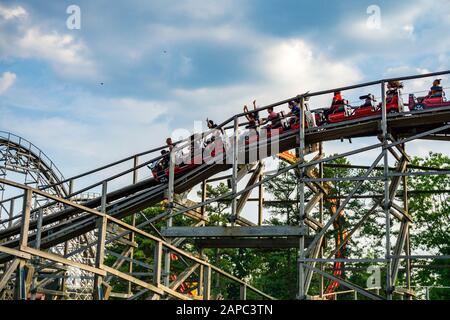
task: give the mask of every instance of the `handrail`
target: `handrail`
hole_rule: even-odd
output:
[[[302,94],[303,97],[309,97],[332,93],[339,90],[342,91],[364,87],[383,83],[395,80],[403,81],[441,75],[450,74],[450,70],[430,73],[425,74],[383,79],[367,82],[360,84],[353,85],[331,89]],[[167,146],[163,146],[135,154],[125,158],[89,171],[66,179],[62,182],[67,182],[106,169],[118,164],[131,160],[131,159],[145,155],[167,148]],[[299,94],[297,96],[279,101],[256,109],[251,111],[239,113],[222,122],[217,128],[228,129],[231,128],[224,128],[225,125],[233,121],[235,117],[240,117],[268,109],[270,107],[275,107],[289,102],[299,97]],[[174,142],[175,145],[185,141],[189,138]],[[209,130],[202,135],[208,134]]]
[[[30,191],[44,197],[52,200],[58,203],[80,209],[88,214],[109,220],[111,222],[118,225],[123,228],[130,231],[135,232],[142,236],[162,244],[164,246],[168,249],[175,252],[183,257],[194,261],[204,266],[209,267],[216,272],[226,277],[227,278],[247,287],[247,288],[264,297],[270,299],[275,299],[269,295],[268,295],[244,281],[221,269],[200,258],[196,257],[185,251],[171,244],[166,242],[158,237],[148,233],[119,219],[113,217],[107,214],[71,201],[54,195],[49,194],[41,190],[25,185],[5,179],[0,179],[0,183],[26,191]],[[32,251],[26,250],[30,252],[35,252],[34,248]]]
[[[307,93],[291,98],[279,101],[275,103],[264,106],[251,111],[239,113],[227,119],[218,126],[218,129],[230,129],[233,127],[224,127],[236,118],[237,118],[256,112],[268,109],[270,107],[275,107],[289,102],[301,96],[305,97],[309,97],[331,93],[338,90],[343,91],[368,86],[384,83],[393,80],[409,80],[422,78],[441,75],[450,74],[450,70],[417,75],[392,78],[388,78],[349,86]],[[160,150],[167,148],[167,146],[161,146],[161,147],[150,149],[150,150],[135,154],[114,162],[71,177],[54,184],[48,185],[40,189],[43,190],[60,185],[101,171],[126,162],[141,156],[147,155]],[[135,171],[153,162],[163,158],[163,156],[158,156],[142,164],[126,170],[104,179],[97,183],[92,184],[76,192],[69,195],[69,197],[94,188],[100,185],[105,181],[110,181]],[[190,137],[174,142],[174,145],[178,145],[191,139],[191,135]],[[211,133],[214,130],[209,130],[202,133],[199,135],[203,137]]]

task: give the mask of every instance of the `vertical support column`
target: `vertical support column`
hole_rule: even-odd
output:
[[[206,192],[207,188],[206,181],[205,179],[202,183],[201,188],[202,186],[201,201],[202,203],[206,201]],[[201,208],[201,212],[202,218],[205,218],[205,208],[204,204]]]
[[[210,292],[211,286],[211,268],[208,264],[207,266],[203,266],[203,300],[210,300],[210,298],[211,290]]]
[[[25,260],[20,259],[20,261],[16,270],[16,279],[14,293],[14,299],[17,300],[26,300],[26,296],[25,269]]]
[[[15,200],[13,199],[12,198],[10,202],[9,215],[8,228],[12,227],[13,220],[11,219],[13,219],[14,209]]]
[[[157,287],[159,287],[161,280],[161,276],[162,256],[162,242],[158,242],[155,244],[154,253],[154,261],[153,280],[153,284]]]
[[[403,204],[404,210],[407,214],[409,210],[408,199],[408,179],[406,175],[402,177],[403,181]],[[411,290],[411,260],[409,259],[405,259],[406,269],[406,285],[408,292]],[[408,224],[406,232],[405,247],[405,252],[407,256],[411,256],[410,239],[410,228]],[[408,295],[407,299],[412,301],[412,299],[411,295]],[[405,148],[405,144],[403,144],[402,147],[405,152],[406,152]]]
[[[231,205],[231,209],[232,219],[233,225],[237,215],[237,200],[235,196],[235,194],[237,191],[237,184],[238,162],[238,151],[239,153],[238,144],[238,133],[239,119],[235,115],[234,119],[234,123],[233,144],[233,152],[232,179],[232,189],[233,197]]]
[[[70,196],[73,194],[74,186],[74,180],[72,179],[70,180],[69,181],[69,188],[68,192],[69,196],[68,198],[70,201],[72,197]],[[66,280],[66,278],[65,273],[60,283],[60,287],[61,291],[65,294],[65,290],[66,284],[65,286]],[[68,253],[68,241],[65,241],[64,244],[64,249],[63,253],[64,257],[66,257]]]
[[[387,299],[390,300],[392,299],[392,290],[391,275],[392,271],[391,264],[391,243],[390,239],[391,235],[390,224],[391,224],[390,213],[389,206],[390,208],[389,182],[389,178],[388,176],[389,172],[388,149],[387,147],[388,143],[387,116],[386,103],[386,88],[385,83],[383,80],[381,83],[382,109],[382,118],[381,122],[382,136],[383,148],[384,168],[383,172],[384,180],[384,201],[383,206],[385,215],[386,233],[385,231],[386,251],[385,256],[387,265],[386,280],[386,291]]]
[[[203,296],[203,265],[200,264],[199,269],[199,273],[198,286],[197,291],[199,296]],[[206,196],[207,186],[206,180],[204,180],[201,186],[202,190],[201,195],[201,201],[203,204],[206,200]],[[201,214],[203,219],[205,219],[206,212],[204,204],[201,208]],[[204,249],[200,247],[199,252],[201,259],[204,259]]]
[[[40,249],[41,241],[42,230],[43,214],[43,210],[41,207],[38,212],[37,228],[36,235],[35,248],[39,250]]]
[[[245,284],[241,284],[240,287],[240,300],[246,300],[247,298],[247,285]]]
[[[201,264],[200,263],[199,270],[199,275],[198,290],[198,294],[199,296],[203,296],[204,277],[204,266]],[[203,258],[203,248],[200,253],[201,258]]]
[[[299,271],[298,298],[303,300],[306,296],[305,287],[305,271],[303,266],[305,257],[305,238],[303,233],[299,241],[299,256],[300,260],[298,264]],[[299,134],[299,153],[300,161],[304,162],[305,139],[304,124],[304,119],[305,101],[303,96],[300,97]],[[304,168],[299,170],[300,177],[298,182],[299,204],[299,223],[300,227],[305,228],[305,208],[304,204],[305,196],[304,191],[305,184],[303,179],[304,175]]]
[[[134,167],[133,176],[133,184],[136,184],[138,179],[138,172],[136,168],[137,168],[138,164],[139,161],[138,156],[135,156],[133,160],[133,169]]]
[[[21,226],[20,241],[20,248],[23,248],[28,246],[28,236],[30,221],[30,217],[32,202],[32,190],[28,189],[27,188],[24,192],[24,196],[22,214]]]
[[[63,277],[60,284],[61,291],[63,292],[64,296],[65,296],[66,289],[65,291],[66,285],[66,274],[64,273]],[[66,257],[68,253],[68,246],[69,242],[67,240],[64,244],[63,256]]]
[[[22,211],[21,230],[20,234],[19,247],[20,249],[28,247],[28,236],[30,220],[30,216],[32,203],[32,198],[33,194],[31,189],[26,189],[24,192],[23,206]],[[25,260],[21,259],[18,265],[16,272],[16,280],[14,294],[16,300],[25,300],[26,298],[25,270]]]
[[[42,229],[43,214],[43,210],[41,207],[38,212],[37,225],[36,237],[35,244],[35,249],[40,250],[41,241]],[[33,277],[31,288],[30,293],[31,291],[31,300],[35,300],[36,296],[36,288],[37,272],[36,272]],[[39,262],[40,258],[39,257],[35,257],[32,262],[35,267],[39,266]]]
[[[169,172],[168,187],[168,191],[167,198],[168,206],[167,210],[169,215],[172,215],[174,196],[174,181],[175,175],[174,171],[175,165],[175,153],[177,148],[175,147],[170,151]],[[164,273],[164,285],[168,287],[170,283],[170,263],[171,265],[170,256],[170,252],[167,250],[165,250]],[[172,217],[169,217],[166,224],[168,228],[172,227],[173,223]]]
[[[104,260],[104,255],[106,235],[107,225],[107,220],[106,216],[97,218],[97,229],[98,235],[95,265],[96,268],[102,268]],[[94,279],[94,291],[93,298],[96,300],[103,300],[104,296],[102,288],[103,277],[95,274]],[[101,212],[106,214],[107,188],[107,181],[104,181],[102,185]]]
[[[69,181],[69,191],[68,189],[69,196],[71,196],[73,192],[74,184],[74,180],[72,179],[70,180]],[[69,199],[70,201],[70,198]]]
[[[258,226],[262,226],[263,220],[263,215],[264,195],[264,188],[263,184],[260,184],[258,188]],[[264,168],[262,168],[261,171],[261,173],[259,177],[259,181],[260,183],[263,179],[263,174]]]
[[[138,180],[138,172],[136,169],[138,165],[139,161],[139,157],[135,156],[133,159],[133,169],[134,167],[133,176],[133,184],[136,184]],[[132,263],[134,256],[134,247],[130,247],[130,256],[131,262],[130,260],[129,265],[128,269],[130,275],[133,271],[133,261]],[[129,240],[134,243],[135,238],[135,234],[132,230],[129,236]],[[128,281],[128,294],[131,295],[132,291],[132,283]],[[136,214],[132,214],[132,226],[134,227],[136,224]]]
[[[323,223],[323,219],[324,199],[324,195],[320,198],[319,203],[319,221],[322,225]],[[320,298],[323,298],[325,284],[323,275],[320,275],[320,283],[319,287],[320,293]],[[323,162],[319,162],[319,178],[324,178]],[[323,145],[321,141],[319,144],[319,155],[321,159],[323,155]],[[321,258],[323,258],[323,242],[322,245],[320,249],[319,256]],[[324,265],[322,262],[320,265],[320,270],[324,272]],[[325,184],[321,180],[320,185],[322,186]],[[326,241],[325,237],[324,236],[324,241]]]
[[[130,250],[130,260],[128,268],[129,274],[131,275],[133,271],[133,267],[134,251],[134,247],[131,247]],[[135,241],[135,235],[134,231],[131,231],[129,238],[130,241],[133,242]],[[131,295],[132,291],[132,283],[130,282],[128,282],[128,294]],[[135,227],[136,223],[136,214],[133,214],[132,217],[132,226]]]

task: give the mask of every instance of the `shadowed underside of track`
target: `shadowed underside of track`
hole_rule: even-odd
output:
[[[136,184],[127,186],[107,194],[107,212],[114,217],[122,218],[154,205],[164,199],[164,194],[167,188],[167,184],[158,184],[152,177]],[[95,218],[82,212],[78,209],[70,208],[44,217],[43,225],[60,222],[49,230],[42,231],[42,237],[41,248],[48,248],[80,235],[95,228]],[[349,121],[344,123],[306,130],[305,137],[306,144],[352,138],[377,136],[381,131],[381,116],[367,118],[363,121]],[[388,116],[388,129],[394,137],[408,137],[441,126],[450,121],[450,108],[446,108],[411,114],[393,114]],[[220,172],[230,169],[232,165],[220,164],[203,165],[175,180],[175,192],[180,193],[186,191],[208,178]],[[279,153],[294,148],[298,145],[298,132],[288,132],[280,136]],[[20,227],[13,227],[0,232],[0,242],[20,233]],[[100,206],[100,197],[83,204],[90,208],[96,208]],[[10,247],[18,246],[18,239],[1,244]],[[10,260],[10,256],[0,255],[0,263]],[[31,230],[36,228],[37,223],[33,222],[29,225]],[[440,132],[440,134],[450,134],[450,130]],[[34,236],[30,236],[30,240],[34,240]]]

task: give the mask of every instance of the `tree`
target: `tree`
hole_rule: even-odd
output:
[[[416,250],[438,255],[450,255],[450,204],[448,192],[450,188],[450,179],[449,175],[434,175],[432,176],[416,176],[409,178],[409,184],[412,190],[417,190],[424,191],[424,193],[410,195],[409,208],[409,212],[413,216],[415,225],[411,237],[412,245]],[[417,284],[424,286],[450,286],[450,260],[435,260],[428,263],[427,261],[418,261],[416,266],[421,268],[415,268],[414,279]],[[413,165],[450,170],[450,158],[440,153],[429,153],[428,157],[422,158],[415,157],[412,161]],[[450,289],[432,289],[430,292],[430,299],[450,299]],[[435,194],[431,191],[437,191]]]
[[[265,292],[279,299],[295,299],[298,290],[297,285],[298,276],[297,267],[298,248],[268,250],[238,248],[240,249],[206,249],[202,252],[212,264],[246,281]],[[409,212],[414,220],[411,236],[411,246],[414,252],[427,252],[431,254],[450,255],[450,205],[448,194],[450,187],[449,175],[441,175],[427,176],[420,175],[407,178],[409,190],[424,191],[424,193],[411,193],[409,197]],[[297,191],[298,173],[292,170],[267,182],[265,186],[271,201],[266,206],[271,214],[265,221],[265,225],[299,225],[297,201]],[[356,258],[362,257],[371,258],[383,256],[384,220],[384,211],[379,207],[362,226],[359,232],[354,235],[348,245],[345,256]],[[450,260],[437,260],[432,262],[416,261],[413,270],[413,280],[417,286],[450,286]],[[351,229],[377,200],[353,198],[345,208],[343,218],[339,219],[339,224],[326,235],[328,239],[336,238],[340,232]],[[329,218],[332,205],[337,206],[355,187],[356,181],[339,181],[330,182],[329,194],[324,203],[325,221]],[[227,225],[230,212],[230,198],[205,206],[209,225]],[[324,166],[324,177],[342,177],[361,176],[366,169],[349,168],[349,159],[341,158],[331,162],[337,166]],[[239,297],[239,285],[223,278],[214,277],[212,290],[213,296],[220,295],[227,299],[235,299]],[[368,263],[345,265],[344,278],[365,288],[368,275],[366,271]],[[441,154],[430,153],[428,157],[411,159],[414,165],[446,169],[450,169],[450,158]],[[135,259],[147,264],[153,265],[153,242],[136,235],[136,242],[140,245],[135,251]],[[381,180],[364,182],[355,195],[370,194],[383,194],[384,184]],[[215,198],[230,192],[226,184],[221,183],[215,186],[207,185],[207,198]],[[142,215],[137,215],[137,224],[165,212],[163,207],[145,209]],[[450,299],[450,289],[435,289],[430,290],[430,299]],[[166,225],[163,220],[153,226],[147,225],[144,230],[159,237],[157,230]],[[320,277],[315,276],[312,280],[309,294],[319,294]],[[182,215],[174,217],[174,225],[190,225],[191,221]],[[174,261],[172,267],[175,272],[181,272],[185,267],[181,261]],[[113,291],[120,292],[125,289],[127,284],[115,282]],[[117,244],[108,249],[120,254],[125,247]],[[336,246],[332,244],[324,247],[324,256],[329,255]],[[146,268],[137,264],[133,269],[137,272],[149,272]],[[195,247],[185,242],[183,249],[195,252]],[[319,220],[319,210],[314,210],[311,215],[314,219]],[[333,269],[333,264],[325,264],[326,270],[331,273]],[[372,176],[382,176],[382,170],[375,170]],[[123,273],[129,270],[126,262],[120,269]],[[305,199],[309,199],[312,194],[306,187]],[[112,264],[116,258],[109,256],[106,263]],[[340,296],[345,299],[352,299],[354,295]],[[386,275],[386,270],[382,270],[382,280]],[[397,230],[393,227],[393,238]],[[280,163],[281,169],[287,165]],[[141,279],[150,281],[150,277]],[[132,222],[129,217],[126,222]]]

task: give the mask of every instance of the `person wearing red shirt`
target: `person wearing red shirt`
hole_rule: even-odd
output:
[[[343,96],[342,96],[340,91],[336,91],[335,93],[334,91],[334,96],[332,102],[331,108],[332,110],[336,109],[340,106],[344,104],[344,101]]]

